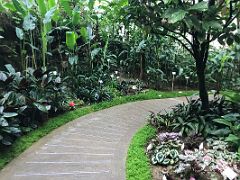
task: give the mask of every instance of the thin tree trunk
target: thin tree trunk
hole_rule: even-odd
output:
[[[143,56],[141,53],[140,58],[140,70],[139,79],[142,80],[143,80]]]
[[[146,60],[144,54],[145,53],[141,53],[140,58],[140,70],[139,79],[141,80],[145,80],[146,78],[145,70],[146,66]]]
[[[199,95],[202,102],[202,109],[207,110],[209,109],[209,99],[206,86],[205,77],[205,66],[203,60],[199,59],[198,59],[196,63],[197,72],[199,88]]]
[[[237,18],[237,28],[240,29],[240,18]]]

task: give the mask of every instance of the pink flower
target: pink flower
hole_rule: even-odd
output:
[[[193,177],[189,177],[191,178],[188,180],[197,180]]]
[[[72,100],[69,104],[70,107],[75,107],[75,104]]]
[[[203,157],[204,162],[205,161],[206,161],[210,162],[212,159],[210,156],[206,155]]]

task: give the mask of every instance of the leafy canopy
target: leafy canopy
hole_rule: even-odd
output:
[[[217,1],[213,0],[146,0],[131,0],[128,7],[126,9],[128,13],[127,19],[144,28],[147,32],[152,33],[169,36],[177,40],[193,55],[195,55],[193,45],[196,44],[208,44],[217,39],[221,44],[225,44],[225,41],[229,46],[235,41],[240,43],[240,35],[235,31],[237,27],[234,20],[239,17],[240,11],[240,2],[231,0],[221,0]]]

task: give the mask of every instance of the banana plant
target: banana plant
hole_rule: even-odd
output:
[[[47,64],[46,60],[46,56],[48,51],[48,33],[51,31],[52,27],[52,20],[57,21],[58,19],[58,14],[59,10],[57,9],[57,5],[55,0],[48,0],[50,1],[42,0],[36,0],[36,2],[33,0],[27,0],[23,1],[17,0],[12,0],[12,4],[8,4],[8,6],[7,6],[9,10],[15,13],[21,18],[23,22],[22,27],[26,34],[29,34],[29,36],[24,35],[24,34],[20,27],[16,28],[16,34],[18,38],[22,41],[26,42],[27,40],[27,36],[30,42],[30,46],[32,51],[32,63],[35,68],[37,68],[37,64],[36,60],[41,58],[40,66],[43,66],[45,69]],[[34,36],[37,35],[37,29],[39,26],[39,30],[41,37],[41,48],[36,47],[35,44],[37,44],[35,39]],[[36,51],[40,51],[41,57],[37,58],[37,54]],[[25,45],[23,42],[23,47],[24,49]],[[25,39],[22,38],[24,37]]]
[[[16,27],[15,29],[16,33],[16,35],[20,41],[20,55],[22,70],[27,69],[25,60],[26,52],[24,49],[25,45],[25,40],[23,39],[25,39],[23,30],[20,28]]]
[[[33,33],[34,29],[35,31],[37,18],[30,12],[32,7],[33,7],[33,1],[28,0],[26,1],[12,0],[12,4],[9,3],[7,6],[5,5],[8,9],[10,11],[13,13],[15,13],[21,18],[22,22],[22,27],[20,28],[17,27],[16,30],[16,34],[20,41],[21,41],[20,46],[21,51],[20,54],[22,64],[24,63],[26,64],[25,66],[27,66],[28,62],[24,62],[24,59],[27,57],[23,57],[26,39],[23,38],[29,37],[28,40],[31,43],[28,43],[31,48],[32,53],[31,57],[32,61],[32,66],[37,67],[36,58],[36,56],[35,51],[38,49],[34,46]],[[24,36],[24,31],[26,31],[26,33],[29,33],[29,36]],[[21,68],[25,68],[23,64]]]
[[[46,67],[46,55],[48,51],[47,46],[48,44],[47,33],[51,31],[52,27],[52,26],[51,22],[55,14],[57,8],[56,7],[55,1],[49,1],[48,4],[44,1],[42,0],[38,0],[38,5],[41,19],[40,26],[41,35],[42,45],[42,64],[45,69]]]

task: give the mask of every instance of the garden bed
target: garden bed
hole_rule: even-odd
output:
[[[158,166],[152,166],[154,180],[171,179],[178,180],[182,179],[191,180],[197,179],[202,180],[210,180],[214,179],[218,180],[222,180],[227,177],[229,179],[233,179],[237,177],[240,172],[240,163],[239,158],[236,152],[231,152],[227,143],[222,140],[213,139],[209,138],[204,141],[201,137],[183,138],[177,133],[159,133],[156,138],[152,139],[150,144],[148,146],[148,153],[152,163]],[[154,147],[151,150],[150,147]]]
[[[198,100],[189,100],[188,104],[179,104],[170,112],[162,114],[151,114],[148,119],[150,123],[156,128],[156,135],[148,143],[146,150],[152,165],[154,180],[169,180],[173,179],[176,180],[180,179],[193,180],[217,180],[228,179],[233,180],[240,176],[240,144],[239,123],[240,119],[239,108],[239,101],[236,101],[239,97],[238,93],[231,93],[224,93],[229,97],[219,96],[214,96],[214,99],[210,103],[210,107],[207,111],[201,108],[201,102]]]
[[[172,133],[175,131],[170,128],[171,124],[172,112],[161,114],[153,114],[148,117],[149,122],[155,126],[148,125],[138,131],[132,140],[128,151],[127,164],[127,179],[154,179],[152,180],[172,179],[176,180],[181,179],[197,179],[211,180],[213,179],[220,180],[224,179],[224,176],[229,176],[229,178],[239,176],[240,172],[240,160],[238,152],[239,139],[237,139],[238,130],[235,135],[231,134],[229,136],[229,130],[233,130],[232,134],[235,132],[233,127],[238,128],[239,126],[233,124],[238,123],[239,119],[238,109],[239,101],[238,93],[232,92],[222,92],[226,97],[221,99],[219,95],[215,100],[210,103],[212,110],[220,106],[223,110],[227,108],[229,114],[219,116],[217,113],[212,113],[213,123],[216,127],[215,131],[212,132],[212,135],[206,136],[202,135],[199,133],[192,134],[189,132],[183,136],[178,132]],[[195,108],[199,106],[197,99],[193,104],[195,105],[187,104],[177,106],[179,111],[177,112],[183,112],[178,108],[187,109],[189,112],[185,114],[187,115],[191,114],[197,118],[201,117],[201,108],[197,114]],[[176,140],[175,145],[169,149],[168,147],[168,152],[162,152],[164,146],[168,146],[169,141],[174,144],[175,139]],[[185,119],[185,123],[189,123],[191,118]],[[171,155],[176,158],[171,163]],[[156,154],[160,152],[158,159],[156,161]],[[174,150],[170,156],[170,150]],[[188,131],[186,127],[183,132]],[[224,131],[226,135],[221,135]],[[179,113],[178,117],[182,117]],[[165,121],[167,117],[169,121]],[[163,162],[164,159],[168,161]],[[207,122],[210,119],[206,119]]]

